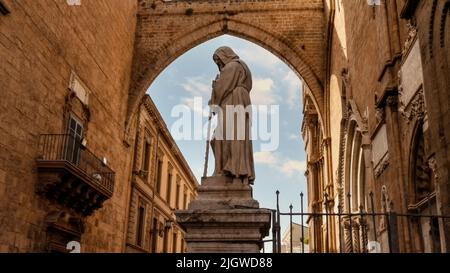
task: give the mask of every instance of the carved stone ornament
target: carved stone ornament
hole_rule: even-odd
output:
[[[397,75],[398,83],[398,94],[400,98],[401,98],[405,95],[404,91],[402,75],[402,72],[403,71],[399,70]],[[399,108],[400,111],[402,112],[406,106],[403,100],[401,99],[400,99]]]
[[[382,197],[383,211],[388,213],[392,211],[392,205],[393,205],[388,193],[386,185],[383,185],[382,187],[381,194],[382,192]]]
[[[378,107],[377,109],[376,107],[376,114],[375,112],[376,121],[377,125],[381,123],[384,123],[385,117],[385,110],[382,108]]]
[[[401,107],[400,111],[402,116],[406,119],[407,123],[409,123],[415,118],[419,120],[423,120],[424,119],[426,114],[424,97],[423,90],[420,90],[415,96],[407,107],[403,106]]]
[[[349,94],[350,90],[350,78],[349,73],[347,68],[343,68],[345,69],[342,69],[341,75],[343,87],[343,90],[342,95],[341,95],[344,100],[346,100]]]
[[[433,176],[436,183],[439,180],[440,176],[438,170],[437,162],[434,156],[428,160],[428,164],[431,170],[432,170]]]
[[[417,36],[417,23],[415,18],[414,17],[407,21],[408,35],[408,37],[405,42],[402,52],[403,57],[405,58],[410,50]]]
[[[378,178],[379,178],[388,167],[390,163],[389,157],[387,154],[382,160],[382,162],[378,164],[378,165],[375,169],[375,177]]]

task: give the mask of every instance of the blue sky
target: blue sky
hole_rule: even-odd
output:
[[[301,82],[297,75],[281,60],[260,46],[236,37],[225,35],[209,41],[194,48],[177,59],[162,72],[150,87],[148,91],[161,113],[170,130],[179,118],[172,115],[172,111],[175,106],[180,105],[193,109],[193,97],[202,97],[205,108],[211,94],[211,83],[218,73],[217,67],[212,60],[212,55],[217,48],[224,45],[232,47],[237,54],[247,63],[253,75],[253,89],[251,93],[252,103],[256,105],[279,105],[279,147],[273,151],[261,151],[261,144],[266,142],[257,140],[254,143],[256,178],[254,189],[254,196],[263,208],[276,208],[276,199],[275,190],[281,190],[281,208],[285,211],[289,210],[289,206],[292,202],[295,208],[299,209],[300,203],[299,198],[300,192],[306,193],[306,180],[304,174],[306,168],[304,146],[300,131],[302,118],[301,91]],[[203,164],[205,152],[205,140],[180,140],[176,139],[179,147],[194,173],[199,181],[203,171]],[[202,118],[205,124],[207,119],[207,112],[202,114],[199,108],[195,109],[197,119]],[[210,153],[209,174],[213,171],[213,155]],[[202,130],[202,126],[195,128],[192,124],[192,130]]]

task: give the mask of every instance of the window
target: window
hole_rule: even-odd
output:
[[[164,229],[163,236],[163,253],[168,253],[168,245],[169,235],[169,231],[168,229]]]
[[[73,163],[78,166],[81,149],[81,145],[83,137],[83,127],[81,122],[73,116],[71,116],[69,120],[68,129],[67,143],[66,150],[66,154],[65,159]]]
[[[157,170],[157,174],[156,189],[158,194],[162,193],[161,192],[162,172],[163,162],[160,158],[158,161]]]
[[[177,245],[178,235],[176,231],[174,231],[173,234],[173,238],[172,245],[173,243],[172,249],[172,253],[177,253]]]
[[[173,177],[172,170],[170,167],[169,171],[167,184],[167,188],[166,199],[169,206],[171,206],[171,202],[172,180]]]
[[[152,240],[151,241],[151,251],[152,253],[156,253],[158,245],[158,222],[157,218],[153,218],[153,222],[152,226],[151,235]]]
[[[138,218],[136,236],[137,234],[136,240],[136,244],[141,247],[143,246],[143,235],[145,219],[145,209],[143,206],[139,206],[138,213]]]
[[[185,245],[185,241],[183,238],[181,241],[181,251],[179,252],[184,253],[186,252]]]
[[[143,156],[142,169],[144,172],[145,176],[147,176],[149,171],[151,154],[151,141],[146,137],[144,141],[143,152]]]
[[[187,193],[186,186],[184,190],[183,201],[183,209],[187,209]]]
[[[180,200],[179,201],[180,197],[180,193],[181,189],[179,178],[177,182],[176,193],[176,198],[175,203],[176,201],[175,208],[178,209],[180,208],[179,204]]]

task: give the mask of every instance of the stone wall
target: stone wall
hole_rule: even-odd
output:
[[[374,194],[375,210],[382,211],[389,210],[404,213],[424,213],[429,209],[448,216],[449,199],[448,174],[449,165],[447,144],[449,127],[447,115],[449,76],[448,53],[450,46],[446,37],[449,21],[444,15],[450,9],[448,1],[412,1],[381,1],[381,6],[369,6],[366,1],[335,1],[331,9],[335,14],[329,54],[330,61],[328,85],[325,89],[328,113],[324,130],[325,136],[331,138],[331,168],[329,175],[333,175],[334,187],[332,193],[335,197],[333,204],[344,206],[344,194],[351,193],[354,197],[359,194],[348,188],[349,182],[352,178],[365,183]],[[419,234],[414,233],[414,225],[403,218],[399,220],[399,251],[410,252],[430,251],[430,246],[418,244]],[[354,156],[352,137],[356,131],[363,136],[359,147],[364,153],[365,171],[362,178],[352,169],[348,169]],[[448,249],[448,224],[444,221],[440,223],[441,250]],[[311,202],[323,201],[323,196],[329,189],[309,197]],[[324,156],[325,161],[330,160],[326,157],[327,147],[321,152],[308,157]],[[323,187],[329,183],[322,173],[318,182]],[[380,227],[379,231],[386,247],[386,237]],[[423,202],[429,202],[433,208],[428,208]],[[423,141],[416,138],[423,135]],[[419,200],[417,190],[421,191]],[[429,188],[429,193],[422,193]]]
[[[15,252],[46,251],[46,215],[59,207],[36,194],[37,178],[36,160],[38,156],[38,142],[40,134],[60,134],[66,132],[66,121],[64,117],[64,110],[71,72],[75,72],[91,92],[88,106],[90,114],[89,129],[87,133],[88,148],[99,157],[106,157],[109,165],[116,173],[114,196],[98,212],[88,218],[81,244],[83,252],[121,252],[123,247],[125,220],[126,190],[128,186],[128,167],[126,158],[119,158],[116,154],[128,154],[128,149],[122,143],[133,48],[136,5],[135,1],[109,0],[81,1],[81,6],[69,6],[65,0],[26,1],[4,0],[11,13],[0,17],[0,88],[2,96],[0,103],[0,216],[0,252]]]
[[[178,57],[190,49],[208,40],[224,34],[228,34],[240,37],[259,44],[288,63],[306,81],[313,92],[318,104],[321,108],[324,102],[322,91],[325,68],[324,52],[325,38],[325,22],[323,1],[319,0],[309,1],[287,0],[270,0],[258,1],[247,0],[243,1],[141,1],[139,7],[133,73],[128,111],[130,117],[141,96],[162,70]]]

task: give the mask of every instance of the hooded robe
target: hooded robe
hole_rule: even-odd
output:
[[[217,107],[219,111],[214,111],[218,116],[218,125],[214,132],[211,142],[212,149],[215,157],[215,176],[229,176],[233,178],[246,179],[251,184],[253,184],[255,177],[253,151],[251,137],[251,116],[250,107],[251,105],[250,92],[252,88],[252,75],[247,65],[228,47],[222,47],[216,50],[215,54],[224,64],[217,79],[214,81],[212,94],[210,103],[213,107]],[[231,107],[237,107],[239,113],[230,111]],[[243,112],[244,108],[248,112]],[[230,122],[232,118],[234,122]]]

